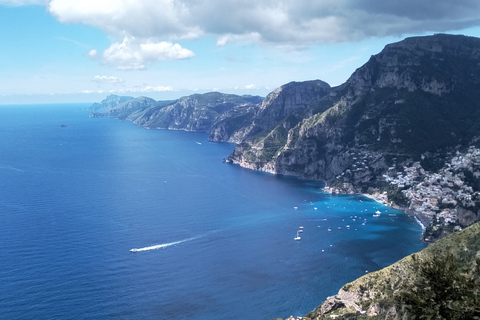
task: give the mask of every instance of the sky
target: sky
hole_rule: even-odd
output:
[[[98,102],[110,94],[150,97],[159,100],[168,100],[191,94],[215,91],[237,94],[266,95],[276,88],[291,81],[322,80],[333,86],[344,83],[353,72],[367,62],[370,56],[378,53],[389,43],[400,41],[406,37],[445,33],[462,34],[480,37],[480,0],[474,0],[192,0],[0,0],[0,104],[88,102]]]

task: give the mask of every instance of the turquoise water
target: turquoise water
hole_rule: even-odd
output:
[[[360,196],[332,196],[322,192],[322,184],[247,170],[221,161],[234,149],[232,144],[207,142],[207,134],[143,129],[130,123],[109,119],[88,118],[87,105],[0,106],[0,242],[2,246],[0,264],[0,312],[5,319],[85,319],[267,319],[305,314],[346,283],[368,272],[381,268],[424,247],[419,241],[422,229],[407,215]],[[300,226],[304,226],[300,241],[293,240]],[[382,211],[381,217],[372,217],[376,210]],[[142,250],[134,254],[129,251],[134,248]]]

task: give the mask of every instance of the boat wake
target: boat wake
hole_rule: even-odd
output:
[[[24,172],[26,171],[21,169],[8,165],[0,165],[0,169],[9,170],[20,172]]]
[[[167,247],[182,243],[194,240],[199,238],[201,236],[196,236],[198,237],[194,237],[181,240],[173,242],[155,245],[141,248],[134,248],[129,251],[131,252],[139,252],[143,251],[156,250],[158,249]]]

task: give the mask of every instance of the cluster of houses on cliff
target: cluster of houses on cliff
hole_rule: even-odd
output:
[[[448,232],[459,230],[469,224],[471,220],[476,220],[476,211],[480,201],[480,193],[476,185],[480,179],[480,149],[471,146],[465,153],[458,152],[442,169],[435,173],[430,173],[422,168],[419,162],[415,162],[411,167],[404,167],[402,171],[397,171],[394,167],[390,168],[388,174],[384,175],[386,181],[402,190],[403,195],[409,200],[409,211],[420,213],[432,220],[431,231]],[[471,216],[465,220],[464,214]],[[429,241],[427,233],[425,240]]]

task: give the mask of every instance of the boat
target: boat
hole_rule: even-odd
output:
[[[297,231],[301,233],[304,231],[301,229],[299,230]]]
[[[294,240],[301,240],[301,236],[300,238],[299,233],[297,230],[296,238],[295,236]]]
[[[380,214],[382,213],[378,210],[374,213],[379,214]]]
[[[134,253],[140,251],[137,249],[131,249],[130,252]]]

